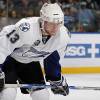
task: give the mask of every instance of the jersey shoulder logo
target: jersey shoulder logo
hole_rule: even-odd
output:
[[[30,28],[30,24],[26,22],[21,24],[20,25],[19,27],[22,31],[27,32]]]
[[[40,40],[36,40],[33,45],[36,46],[38,46],[39,45],[41,41]]]

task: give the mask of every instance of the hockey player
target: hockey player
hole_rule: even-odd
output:
[[[45,3],[41,9],[40,12],[40,17],[38,17],[24,18],[18,22],[14,25],[9,25],[3,28],[3,29],[0,33],[0,68],[1,66],[0,73],[0,100],[15,100],[16,94],[16,88],[4,88],[4,84],[15,84],[18,79],[19,83],[26,84],[45,84],[45,80],[41,69],[40,60],[43,60],[46,81],[49,81],[51,86],[55,86],[56,87],[51,87],[51,89],[55,95],[56,94],[67,95],[69,92],[68,86],[61,74],[61,66],[59,62],[61,56],[66,48],[66,46],[70,38],[68,32],[68,31],[64,26],[64,16],[62,11],[60,7],[57,3],[49,4],[51,3]],[[31,90],[31,94],[32,100],[49,100],[49,93],[47,89],[38,87],[39,88],[32,88]],[[21,88],[21,92],[23,93],[27,93],[28,91],[27,92],[28,89]],[[61,89],[57,87],[61,85]]]

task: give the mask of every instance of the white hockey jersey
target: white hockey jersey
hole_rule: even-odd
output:
[[[41,30],[40,26],[39,17],[31,17],[29,18],[24,18],[18,22],[14,25],[10,25],[3,28],[3,29],[0,33],[0,64],[2,64],[5,60],[7,56],[11,54],[12,57],[16,60],[22,63],[28,63],[34,61],[38,61],[45,58],[50,55],[53,51],[57,50],[60,55],[64,55],[61,53],[63,53],[65,49],[70,38],[69,35],[68,30],[63,26],[61,26],[59,31],[55,36],[51,36],[46,43],[45,40],[46,40],[45,38],[43,39]]]

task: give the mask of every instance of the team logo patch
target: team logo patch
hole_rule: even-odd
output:
[[[19,27],[22,31],[27,32],[30,28],[30,24],[25,22],[26,23],[22,23]]]
[[[34,43],[34,46],[38,46],[40,44],[40,40],[36,40]]]

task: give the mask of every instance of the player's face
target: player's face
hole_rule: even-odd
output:
[[[50,22],[45,21],[44,24],[44,29],[47,34],[51,36],[56,34],[60,27],[60,24],[56,23]]]

